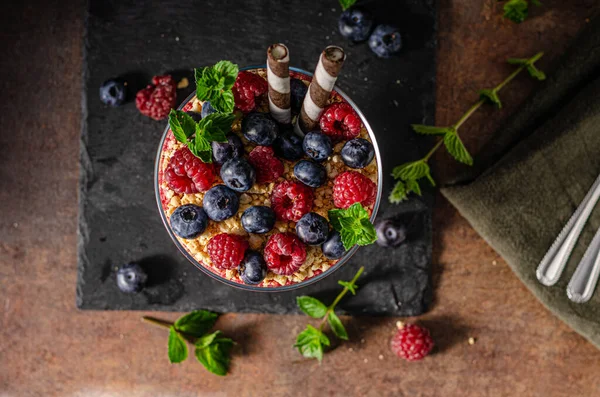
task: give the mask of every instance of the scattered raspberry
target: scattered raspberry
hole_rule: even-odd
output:
[[[282,161],[276,158],[274,154],[274,150],[270,147],[266,146],[256,146],[249,154],[249,163],[255,168],[257,181],[259,183],[269,183],[274,181],[282,175],[284,171],[284,167]]]
[[[339,208],[347,208],[357,202],[366,207],[374,203],[376,195],[377,187],[375,183],[365,176],[356,171],[346,171],[337,176],[334,181],[333,190],[333,195],[334,205]]]
[[[349,104],[337,102],[330,105],[324,111],[320,120],[320,125],[322,132],[329,136],[334,141],[347,140],[356,138],[360,133],[362,124],[359,116],[352,108]]]
[[[167,117],[171,109],[175,107],[176,103],[176,83],[169,74],[162,76],[154,76],[152,79],[152,85],[148,85],[145,89],[140,90],[136,95],[136,106],[141,113],[156,120],[160,120]]]
[[[279,233],[271,236],[267,242],[264,251],[264,256],[267,266],[273,273],[281,275],[290,275],[297,271],[304,262],[306,258],[306,250],[304,245],[295,234],[289,233]]]
[[[232,89],[236,108],[245,113],[252,111],[255,107],[255,97],[265,94],[268,90],[268,85],[265,79],[253,73],[247,71],[243,71],[238,74],[235,84]]]
[[[214,168],[212,163],[205,163],[193,155],[186,146],[176,151],[170,160],[164,172],[165,179],[170,188],[177,193],[196,193],[208,190],[211,186],[214,180]]]
[[[433,349],[434,344],[428,329],[411,324],[401,325],[401,327],[391,341],[391,349],[396,355],[409,361],[415,361],[424,358]]]
[[[309,212],[312,208],[314,196],[313,191],[307,186],[300,182],[290,181],[286,180],[278,184],[273,190],[271,197],[271,205],[278,219],[297,222],[302,216]]]
[[[248,247],[248,242],[240,236],[223,233],[215,236],[210,240],[207,246],[207,250],[213,265],[220,269],[232,269],[236,267],[240,264],[244,257],[245,252]]]

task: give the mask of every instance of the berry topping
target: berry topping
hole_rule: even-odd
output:
[[[177,193],[196,193],[208,190],[212,184],[214,179],[214,166],[210,163],[205,163],[191,153],[187,147],[183,147],[175,152],[169,162],[165,170],[165,179],[170,188]]]
[[[237,76],[237,78],[232,90],[234,97],[235,107],[245,113],[252,111],[256,107],[255,100],[256,97],[267,93],[268,89],[267,81],[261,77],[253,73],[246,71],[241,71]]]
[[[327,219],[320,215],[312,212],[311,212],[304,215],[296,224],[296,233],[302,242],[309,245],[321,245],[327,240],[329,231],[329,225]]]
[[[298,113],[300,112],[304,99],[308,90],[308,85],[304,84],[302,80],[294,78],[290,78],[290,94],[291,108],[293,112]]]
[[[100,98],[103,103],[114,107],[122,105],[125,101],[126,97],[126,88],[123,82],[115,79],[111,79],[104,82],[100,87],[99,94],[100,92]]]
[[[411,324],[402,324],[398,331],[391,341],[391,349],[396,355],[409,361],[415,361],[424,358],[432,349],[434,345],[433,339],[431,337],[428,329]]]
[[[202,207],[192,204],[188,204],[177,207],[170,217],[170,222],[173,232],[178,236],[185,239],[192,239],[197,237],[205,231],[208,221],[207,214]]]
[[[294,167],[294,174],[298,180],[308,186],[315,188],[321,186],[325,183],[327,179],[327,175],[325,167],[323,165],[307,160],[300,160]]]
[[[264,251],[264,257],[268,268],[274,273],[280,275],[290,275],[297,271],[306,259],[306,250],[304,245],[297,236],[291,233],[279,233],[271,236],[267,242]]]
[[[326,108],[320,120],[321,131],[330,137],[334,142],[356,138],[360,134],[361,128],[361,121],[358,115],[349,104],[340,102],[330,105]]]
[[[286,180],[278,184],[273,190],[271,197],[271,205],[278,219],[297,222],[302,216],[309,212],[312,208],[314,196],[312,189],[299,182],[289,181]]]
[[[339,232],[332,230],[327,239],[323,244],[321,248],[323,253],[325,257],[332,260],[341,258],[346,252],[346,250],[341,240],[341,236]]]
[[[120,290],[125,293],[136,293],[142,290],[144,287],[148,278],[146,273],[140,265],[136,263],[130,263],[122,266],[117,270],[116,279],[117,285]]]
[[[248,163],[248,161],[240,157],[234,157],[224,163],[221,169],[220,175],[224,183],[230,188],[236,191],[243,192],[249,190],[254,183],[256,177],[254,168]]]
[[[357,138],[346,142],[341,151],[341,155],[342,159],[347,166],[358,169],[366,167],[373,159],[375,154],[373,146],[369,141],[361,138]]]
[[[306,133],[303,142],[303,149],[305,154],[314,161],[321,162],[325,161],[332,153],[332,144],[331,140],[328,136],[317,131]]]
[[[402,44],[401,35],[396,27],[388,25],[378,25],[369,38],[368,44],[372,51],[378,56],[382,58],[388,58],[400,51]]]
[[[356,8],[351,8],[343,12],[340,17],[338,23],[339,30],[342,36],[356,42],[365,41],[368,37],[373,25],[373,16],[367,11],[358,7]]]
[[[242,262],[237,269],[240,277],[245,284],[253,285],[258,284],[266,277],[267,271],[266,263],[262,255],[256,251],[248,250],[246,253]]]
[[[374,224],[377,234],[377,244],[383,247],[397,247],[406,240],[407,234],[407,228],[403,225],[397,223],[392,220],[386,219],[388,220],[379,220]]]
[[[225,163],[228,160],[235,157],[241,157],[244,152],[243,144],[240,138],[235,134],[231,133],[227,135],[227,142],[219,142],[213,141],[211,142],[213,159],[216,164],[221,165]]]
[[[202,119],[210,114],[215,113],[216,111],[212,106],[209,101],[205,101],[202,105],[201,114]]]
[[[359,203],[365,207],[366,207],[374,203],[377,191],[377,187],[375,183],[365,176],[356,171],[346,171],[337,176],[334,181],[333,194],[334,205],[339,208],[347,208],[355,203]]]
[[[241,218],[241,222],[244,229],[249,233],[263,234],[269,232],[274,226],[276,218],[275,213],[272,208],[265,206],[252,206],[244,211]]]
[[[230,218],[236,214],[239,208],[239,200],[236,193],[225,185],[217,185],[208,190],[204,196],[203,201],[203,206],[209,218],[215,221],[221,221]]]
[[[279,133],[279,127],[277,123],[269,114],[265,113],[254,112],[247,115],[242,121],[242,131],[245,137],[250,141],[260,145],[267,146],[272,145]]]
[[[303,156],[303,151],[302,144],[303,140],[298,135],[291,131],[287,131],[280,134],[274,142],[273,147],[277,156],[289,160],[297,160]]]
[[[207,250],[213,265],[220,269],[232,269],[238,266],[243,260],[248,244],[241,236],[223,233],[215,236],[210,240],[207,246]]]
[[[267,146],[256,146],[249,154],[249,163],[255,168],[256,174],[256,179],[258,183],[271,183],[284,174],[284,167],[283,162],[275,157],[273,149]]]
[[[148,85],[145,89],[140,90],[136,95],[136,106],[141,113],[156,120],[160,120],[166,118],[172,108],[175,108],[176,102],[176,83],[170,75],[154,76],[152,80],[152,85]]]

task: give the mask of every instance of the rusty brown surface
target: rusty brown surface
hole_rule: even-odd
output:
[[[0,396],[290,396],[294,395],[399,396],[441,395],[482,396],[598,395],[600,353],[541,306],[511,272],[504,262],[442,198],[437,201],[434,216],[435,307],[418,321],[430,327],[439,350],[422,362],[407,363],[392,357],[387,346],[397,319],[345,318],[352,340],[326,355],[323,365],[303,360],[291,347],[295,335],[307,321],[306,317],[228,314],[219,319],[218,327],[238,341],[231,373],[226,379],[209,375],[193,360],[172,367],[166,360],[166,332],[140,323],[140,312],[82,312],[75,309],[77,190],[81,76],[82,5],[61,8],[56,0],[36,9],[20,4],[5,9],[0,29],[2,105],[0,143]],[[501,61],[507,56],[524,56],[542,49],[548,53],[547,62],[559,55],[598,5],[598,1],[544,1],[545,6],[520,26],[500,19],[496,1],[441,0],[437,118],[440,125],[458,118],[484,83],[500,81],[508,71]],[[507,90],[504,110],[479,112],[462,134],[473,151],[491,136],[497,124],[517,107],[534,85],[524,78]],[[451,172],[453,165],[442,153],[436,159],[442,171]],[[158,316],[169,319],[177,316],[167,312]],[[474,346],[468,343],[469,336],[476,339]]]

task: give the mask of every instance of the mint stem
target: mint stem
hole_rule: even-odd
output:
[[[319,328],[321,332],[327,320],[329,313],[334,311],[336,306],[346,294],[350,290],[345,286],[344,289],[340,292],[332,303],[328,308],[326,313],[321,322]],[[354,277],[350,282],[351,285],[354,285],[364,270],[364,267],[360,267]]]
[[[434,146],[425,156],[423,159],[423,161],[427,162],[429,159],[437,150],[442,144],[443,143],[443,139],[439,139]]]
[[[144,316],[143,315],[142,320],[154,325],[155,325],[168,329],[172,326],[174,325],[174,323],[148,316]]]

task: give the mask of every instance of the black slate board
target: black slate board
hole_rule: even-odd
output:
[[[153,74],[168,73],[190,77],[191,68],[212,64],[221,59],[229,59],[242,66],[264,63],[266,47],[275,42],[284,42],[290,48],[293,66],[313,71],[322,48],[331,43],[346,47],[348,57],[338,84],[360,107],[376,132],[384,165],[384,196],[393,185],[389,173],[394,165],[416,158],[425,148],[416,146],[424,143],[409,130],[409,123],[432,123],[434,118],[436,5],[433,0],[379,1],[365,2],[379,22],[400,25],[405,45],[401,55],[389,60],[376,59],[366,44],[350,44],[338,34],[337,20],[341,10],[336,1],[166,1],[118,1],[90,0],[87,24],[83,128],[81,142],[81,164],[77,304],[82,309],[113,310],[160,310],[181,311],[202,308],[218,311],[296,313],[295,296],[308,294],[329,300],[338,291],[337,280],[351,278],[361,264],[366,267],[359,293],[343,302],[341,308],[353,314],[417,315],[426,310],[430,301],[431,219],[432,191],[426,191],[423,198],[414,198],[400,206],[390,206],[384,197],[379,216],[399,214],[411,220],[414,226],[407,243],[397,249],[382,249],[375,245],[360,249],[350,262],[333,275],[312,286],[286,293],[254,293],[231,288],[209,278],[199,271],[180,254],[165,231],[157,211],[153,187],[153,169],[156,150],[166,122],[157,122],[141,115],[132,102],[117,109],[105,107],[98,99],[98,89],[103,80],[117,76],[125,76],[133,93],[147,83]],[[150,274],[150,284],[140,295],[126,295],[117,290],[114,280],[114,266],[133,260],[140,261]],[[181,100],[193,90],[193,79],[192,85],[179,93]]]

